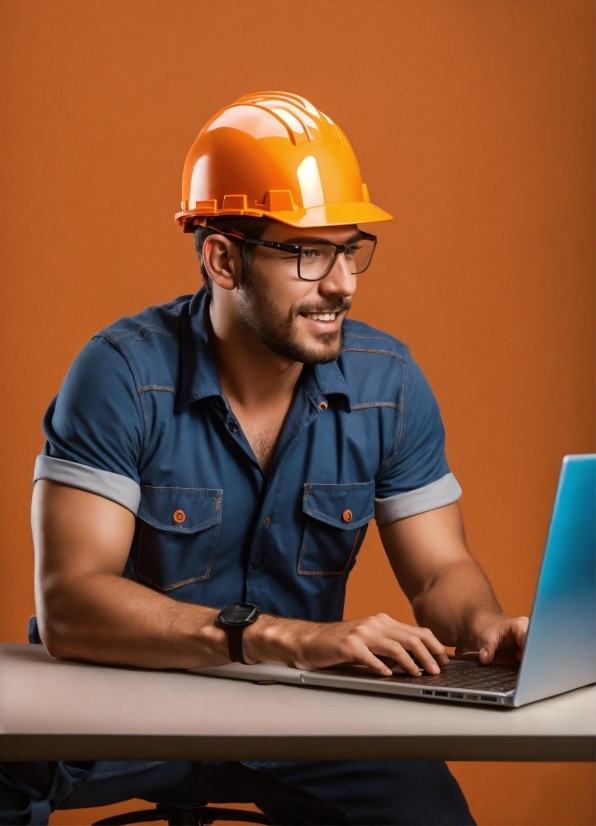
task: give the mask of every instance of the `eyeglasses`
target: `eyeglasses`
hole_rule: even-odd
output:
[[[308,281],[318,281],[326,277],[331,271],[339,254],[344,254],[352,275],[364,272],[369,266],[373,256],[378,237],[361,231],[356,239],[342,245],[337,245],[330,242],[307,242],[300,244],[292,244],[246,238],[241,233],[234,230],[222,231],[215,227],[207,225],[207,229],[242,243],[247,243],[289,254],[288,261],[297,262],[297,272],[298,278]]]

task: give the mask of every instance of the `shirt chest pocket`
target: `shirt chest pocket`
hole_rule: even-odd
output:
[[[135,568],[138,576],[163,592],[209,578],[221,521],[223,493],[222,489],[157,487],[141,486],[141,500],[135,537],[136,555]]]
[[[345,484],[304,484],[303,510],[306,515],[302,542],[299,554],[297,569],[298,575],[310,575],[329,576],[342,574],[351,567],[364,538],[368,524],[374,515],[374,481],[361,483]]]

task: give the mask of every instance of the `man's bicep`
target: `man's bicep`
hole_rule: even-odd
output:
[[[466,546],[461,515],[458,504],[454,503],[415,515],[378,527],[382,542],[399,584],[410,601],[427,589],[441,572],[452,563],[471,559]]]
[[[47,480],[40,480],[35,484],[32,507],[32,521],[36,566],[36,588],[37,598],[43,601],[52,592],[58,590],[69,582],[89,574],[98,573],[121,575],[127,560],[135,528],[135,518],[132,512],[121,505],[102,496]]]

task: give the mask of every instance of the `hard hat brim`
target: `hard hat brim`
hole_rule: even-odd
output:
[[[266,217],[287,225],[300,228],[309,227],[335,226],[378,222],[392,220],[393,216],[371,203],[363,202],[359,203],[327,205],[301,209],[270,212],[251,209],[243,210],[228,210],[224,209],[211,211],[201,210],[190,210],[177,213],[175,217],[178,224],[183,225],[191,222],[193,217],[215,217],[235,215],[241,215],[249,217]]]
[[[296,210],[292,212],[288,211],[263,214],[268,217],[291,226],[300,227],[333,226],[367,223],[391,220],[393,216],[380,208],[370,203],[353,203],[322,206]]]

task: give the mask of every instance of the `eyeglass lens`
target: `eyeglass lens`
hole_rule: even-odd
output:
[[[330,271],[336,257],[336,248],[330,244],[315,244],[302,245],[300,255],[298,259],[298,276],[304,280],[319,280],[325,277]],[[375,242],[371,239],[361,238],[348,247],[343,253],[350,268],[350,272],[354,274],[362,272],[369,266],[375,247]]]

